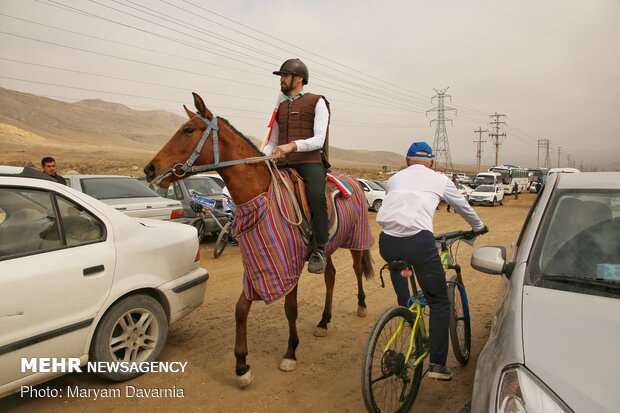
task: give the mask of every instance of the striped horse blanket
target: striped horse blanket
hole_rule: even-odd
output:
[[[308,246],[304,242],[300,226],[291,224],[299,220],[295,212],[295,201],[282,182],[278,181],[279,190],[275,192],[273,181],[267,193],[261,194],[249,202],[238,206],[234,213],[233,234],[238,241],[241,249],[244,272],[243,282],[245,295],[250,300],[262,300],[268,304],[274,302],[295,287],[309,254]],[[334,199],[339,221],[338,229],[327,245],[326,251],[329,256],[338,248],[361,250],[369,249],[373,244],[368,217],[367,204],[362,189],[352,177],[340,174],[339,178],[353,188],[353,192],[349,198],[338,196]]]

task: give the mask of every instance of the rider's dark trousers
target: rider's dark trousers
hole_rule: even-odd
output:
[[[321,163],[305,163],[301,164],[288,165],[297,170],[303,179],[310,209],[312,214],[312,227],[314,240],[318,246],[325,246],[328,242],[328,225],[327,206],[325,194],[326,176],[326,167]]]
[[[442,365],[446,364],[448,349],[450,304],[447,291],[445,275],[435,242],[434,235],[428,231],[422,231],[412,236],[406,237],[395,237],[381,232],[379,240],[380,254],[386,262],[398,259],[405,260],[413,266],[416,278],[421,288],[424,292],[430,308],[429,332],[430,336],[430,362]],[[401,276],[399,271],[394,271],[390,274],[399,305],[405,306],[411,294],[408,279]]]

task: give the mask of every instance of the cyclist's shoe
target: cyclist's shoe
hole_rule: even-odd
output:
[[[452,379],[452,373],[450,369],[446,366],[438,364],[430,363],[429,369],[427,375],[431,378],[439,380],[448,381]]]
[[[326,264],[326,256],[324,250],[319,249],[310,256],[308,264],[308,272],[318,274],[323,274],[325,270]]]

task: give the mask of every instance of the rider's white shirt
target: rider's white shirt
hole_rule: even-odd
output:
[[[471,226],[475,230],[480,230],[485,226],[476,213],[456,188],[453,182],[444,175],[436,172],[422,165],[414,164],[392,176],[387,183],[386,196],[378,213],[376,219],[386,234],[398,237],[404,237],[414,235],[423,230],[433,231],[433,218],[438,204],[442,198],[451,205]]]

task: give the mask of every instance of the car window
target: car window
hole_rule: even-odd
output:
[[[145,197],[158,197],[157,193],[144,185],[134,178],[124,177],[113,178],[111,177],[99,177],[95,178],[85,178],[81,179],[81,183],[82,191],[87,194],[101,200],[110,199]]]
[[[532,278],[537,285],[552,288],[567,289],[578,292],[607,295],[615,291],[616,296],[620,294],[620,192],[598,192],[578,191],[580,192],[560,193],[554,200],[545,220],[545,227],[537,243]]]
[[[105,227],[101,221],[72,201],[43,190],[12,188],[0,188],[0,207],[5,213],[5,219],[0,224],[0,259],[27,254],[31,254],[64,247],[69,247],[100,240],[105,238]]]
[[[104,238],[105,234],[105,226],[101,221],[78,205],[71,201],[62,197],[57,197],[58,204],[58,208],[60,212],[62,228],[65,235],[66,241],[68,246],[73,246],[100,240]]]
[[[16,255],[20,255],[59,247],[63,245],[62,241],[57,237],[49,236],[53,232],[58,233],[57,222],[51,194],[45,191],[15,188],[0,188],[0,207],[5,213],[5,219],[0,225],[0,259]]]
[[[209,196],[218,195],[222,195],[222,188],[216,181],[211,179],[207,177],[202,177],[198,178],[194,178],[185,180],[186,187],[191,195]]]

